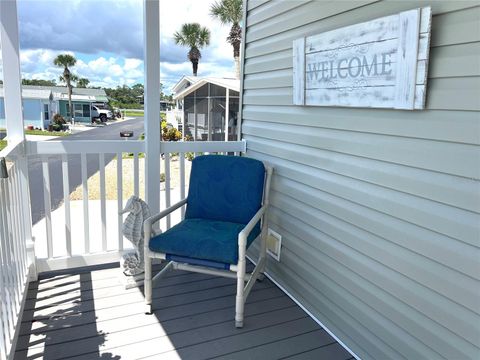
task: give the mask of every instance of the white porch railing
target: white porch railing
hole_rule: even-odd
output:
[[[43,202],[44,213],[41,220],[34,227],[34,235],[36,240],[37,270],[41,272],[118,261],[122,251],[130,245],[124,240],[121,230],[124,217],[118,214],[130,196],[135,195],[142,197],[144,188],[139,185],[148,175],[141,168],[141,155],[145,150],[144,141],[49,141],[47,142],[28,142],[27,153],[29,157],[35,157],[35,161],[41,162],[40,171],[35,181],[42,181],[43,195],[35,198]],[[163,156],[158,155],[165,175],[163,191],[158,183],[158,195],[161,207],[164,208],[181,199],[185,198],[189,167],[189,160],[185,159],[186,152],[193,156],[202,153],[237,153],[245,151],[245,142],[161,142],[160,151]],[[108,182],[106,174],[106,163],[116,157],[116,180],[113,184]],[[71,191],[77,184],[81,189],[82,199],[73,204],[70,198]],[[126,180],[125,166],[123,157],[125,153],[130,154],[133,171],[128,171],[130,178]],[[164,231],[179,221],[180,217],[173,218],[169,215],[161,225]],[[97,172],[99,190],[93,189],[87,180]],[[57,171],[56,176],[60,176],[62,181],[57,180],[53,188],[51,176],[51,171]],[[92,189],[98,192],[99,198],[95,200],[89,200],[89,193]],[[126,194],[123,187],[126,182],[133,184],[131,192]],[[106,192],[116,190],[116,199],[107,199]],[[172,166],[175,158],[176,163],[174,172]],[[172,190],[173,181],[177,186]],[[72,172],[77,173],[74,180]]]
[[[31,225],[24,215],[24,200],[23,187],[21,181],[22,175],[18,160],[23,161],[22,155],[24,143],[20,142],[10,145],[0,153],[0,159],[5,160],[5,167],[1,163],[0,190],[0,321],[0,359],[6,359],[15,344],[15,340],[18,333],[20,316],[22,312],[28,284],[29,268],[30,262],[27,249],[27,231]]]

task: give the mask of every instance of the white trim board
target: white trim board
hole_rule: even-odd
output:
[[[287,289],[276,280],[272,275],[265,271],[264,275],[268,278],[282,291],[300,307],[310,317],[319,325],[346,350],[354,357],[359,360],[361,360],[360,356],[357,355],[331,331],[302,304],[291,294],[289,293]],[[256,266],[256,262],[247,254],[246,258]]]

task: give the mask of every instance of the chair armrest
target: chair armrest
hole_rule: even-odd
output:
[[[238,240],[240,246],[242,241],[246,246],[246,241],[250,233],[266,211],[267,205],[263,205],[257,212],[254,216],[242,230],[238,236]]]
[[[187,203],[187,198],[186,198],[164,210],[157,214],[153,215],[146,219],[144,221],[143,225],[144,229],[144,233],[150,235],[152,227],[152,225],[167,215],[176,210]]]

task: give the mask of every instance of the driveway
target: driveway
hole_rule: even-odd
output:
[[[120,139],[119,132],[125,130],[134,131],[134,139],[138,139],[139,135],[144,132],[144,124],[143,117],[138,117],[133,119],[120,122],[109,123],[108,125],[68,136],[60,139],[64,141],[93,140],[101,141],[104,140],[116,140]],[[29,158],[29,168],[30,190],[32,221],[34,225],[45,216],[44,204],[42,163],[39,156],[33,156]],[[62,163],[60,156],[49,156],[48,160],[49,168],[52,211],[57,208],[63,201],[63,186]],[[81,182],[81,160],[79,155],[68,155],[69,184],[70,194]],[[96,173],[99,169],[99,159],[97,154],[87,154],[87,176],[89,177]],[[108,164],[116,154],[106,154],[104,163]]]

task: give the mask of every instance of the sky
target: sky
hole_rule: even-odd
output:
[[[63,70],[53,65],[53,60],[58,54],[67,53],[73,54],[78,60],[76,65],[71,70],[80,77],[88,77],[91,86],[112,87],[143,83],[143,0],[17,0],[19,23],[21,68],[23,78],[57,80]],[[173,35],[183,23],[197,22],[211,30],[211,41],[207,48],[201,49],[202,57],[199,64],[198,76],[234,77],[233,49],[226,41],[230,29],[209,16],[209,8],[213,0],[160,0],[160,34],[161,40],[160,61],[161,81],[167,94],[182,75],[192,75],[192,66],[187,57],[188,48],[175,45]]]

